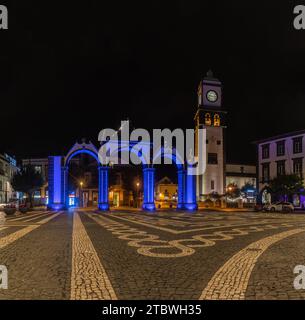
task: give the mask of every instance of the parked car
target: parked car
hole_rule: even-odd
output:
[[[286,202],[277,202],[277,203],[266,205],[264,206],[264,210],[272,212],[292,212],[294,211],[294,207],[292,203]]]

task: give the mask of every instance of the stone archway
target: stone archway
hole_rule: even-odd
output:
[[[102,211],[109,211],[109,166],[101,163],[98,150],[91,142],[87,143],[75,143],[66,156],[49,156],[49,209],[57,210],[61,210],[69,207],[68,196],[68,168],[70,160],[77,155],[85,153],[90,155],[98,162],[98,209]],[[162,147],[155,157],[171,158],[176,165],[178,178],[178,209],[185,209],[190,211],[197,210],[196,193],[196,176],[188,174],[189,164],[185,165],[182,158],[175,152],[168,152]],[[123,147],[119,146],[113,153],[117,153],[127,151],[135,154],[139,159],[142,165],[143,171],[143,187],[144,191],[143,204],[143,210],[151,211],[155,211],[155,169],[143,155],[133,149],[134,144],[130,143]],[[151,148],[151,144],[146,147]],[[153,164],[155,159],[152,160]]]

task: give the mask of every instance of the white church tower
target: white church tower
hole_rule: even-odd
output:
[[[203,143],[206,143],[207,150],[206,155],[206,171],[203,175],[197,176],[197,200],[205,200],[208,195],[212,193],[217,193],[222,196],[225,192],[225,152],[224,129],[226,126],[226,111],[223,110],[222,105],[222,84],[218,79],[214,78],[213,74],[210,70],[204,79],[200,82],[198,90],[198,108],[195,117],[195,122],[196,130],[200,128],[206,128],[207,138]],[[198,151],[198,141],[197,139],[196,144]]]

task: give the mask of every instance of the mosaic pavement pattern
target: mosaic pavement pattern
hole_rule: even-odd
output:
[[[115,299],[293,299],[305,299],[305,290],[294,290],[293,283],[295,276],[293,270],[296,265],[305,265],[305,214],[276,214],[244,212],[203,212],[191,213],[170,211],[154,213],[122,212],[99,213],[92,210],[71,211],[53,212],[43,211],[8,217],[6,221],[0,224],[0,265],[6,265],[9,275],[8,290],[0,290],[0,299],[70,299],[74,300]]]

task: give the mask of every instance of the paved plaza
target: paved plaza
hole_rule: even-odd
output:
[[[92,210],[59,211],[58,212],[40,211],[9,217],[0,226],[0,265],[5,265],[8,269],[8,290],[0,289],[0,299],[196,299],[305,299],[305,290],[295,290],[293,283],[296,276],[293,272],[296,265],[305,265],[305,214],[278,214],[246,212],[204,212],[190,213],[173,211],[152,213],[120,211],[102,213]]]

